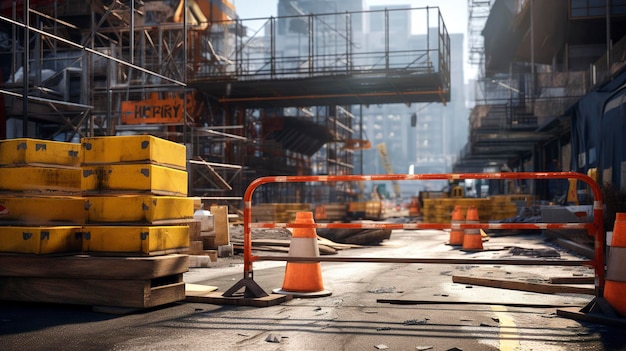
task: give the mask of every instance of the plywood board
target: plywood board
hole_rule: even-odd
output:
[[[38,277],[80,279],[152,279],[187,272],[189,268],[189,259],[188,255],[173,254],[169,255],[149,257],[107,257],[84,255],[62,256],[58,257],[12,254],[0,254],[0,276],[11,277]]]

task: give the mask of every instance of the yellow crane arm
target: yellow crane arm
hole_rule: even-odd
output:
[[[394,174],[393,168],[390,161],[387,151],[385,143],[381,143],[377,145],[377,150],[381,159],[384,168],[388,174]],[[398,181],[392,181],[394,192],[397,198],[401,198],[401,194],[400,187]]]

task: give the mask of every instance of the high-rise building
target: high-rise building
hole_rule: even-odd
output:
[[[415,173],[448,173],[456,157],[467,141],[468,126],[463,69],[463,34],[450,34],[451,66],[451,101],[423,104],[407,104],[373,105],[363,110],[363,129],[374,145],[385,143],[395,173],[407,173],[412,164]],[[415,48],[435,47],[439,44],[435,34],[412,34],[410,11],[393,11],[397,9],[407,9],[408,5],[372,7],[372,11],[382,11],[373,13],[369,18],[369,25],[365,40],[369,51],[385,50],[386,45],[390,50],[411,50]],[[363,170],[365,174],[385,173],[375,149],[365,151]],[[401,184],[403,193],[414,194],[416,189],[408,183]],[[384,25],[389,27],[388,40],[384,36]],[[437,66],[437,57],[432,57],[432,64]]]

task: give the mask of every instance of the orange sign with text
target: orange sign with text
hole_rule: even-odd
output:
[[[121,120],[122,124],[182,124],[184,119],[183,107],[184,105],[183,94],[169,93],[165,94],[153,93],[150,98],[142,101],[126,101],[122,102],[121,111],[122,109]],[[186,107],[189,114],[194,110],[194,101],[192,93],[188,93],[187,96]]]

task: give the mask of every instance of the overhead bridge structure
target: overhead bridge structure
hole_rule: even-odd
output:
[[[448,33],[438,8],[417,8],[389,10],[305,15],[300,16],[216,22],[192,44],[191,52],[213,52],[208,57],[195,54],[194,72],[190,76],[189,86],[213,96],[223,104],[246,107],[266,107],[385,104],[392,103],[447,102],[450,97],[450,45]],[[389,37],[400,34],[393,31],[393,20],[399,16],[407,16],[418,24],[415,29],[418,35],[400,47],[391,46]],[[376,31],[364,34],[362,27],[363,22],[379,24]],[[373,50],[365,39],[384,42],[384,50]]]

